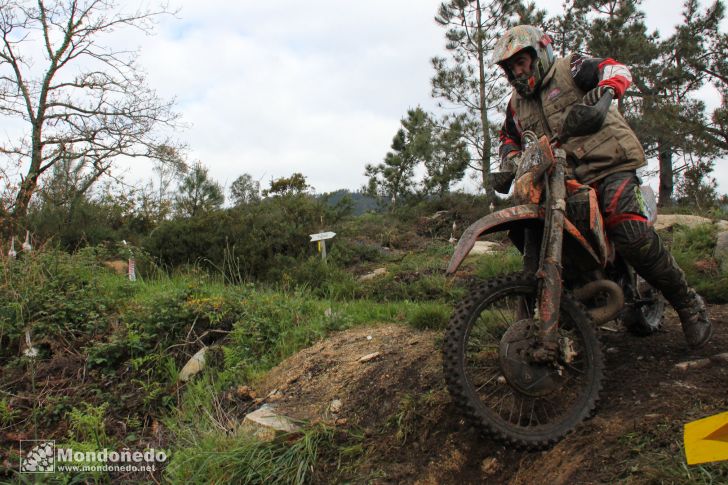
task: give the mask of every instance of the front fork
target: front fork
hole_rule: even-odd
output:
[[[566,206],[565,167],[566,163],[564,150],[559,149],[554,150],[555,161],[554,168],[547,181],[548,187],[545,204],[546,213],[539,268],[535,275],[539,280],[536,318],[539,323],[538,345],[533,352],[533,358],[537,361],[553,361],[557,354],[559,347],[557,332],[561,296],[563,288],[562,277],[562,256],[564,223]]]

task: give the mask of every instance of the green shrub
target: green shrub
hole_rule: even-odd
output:
[[[211,483],[282,484],[295,484],[314,483],[323,478],[318,471],[322,464],[341,462],[349,457],[344,456],[345,451],[352,448],[342,441],[341,433],[336,434],[333,428],[319,425],[305,430],[296,436],[284,436],[272,442],[262,442],[242,432],[229,436],[219,432],[207,434],[190,445],[182,447],[174,452],[165,473],[170,483],[206,484]]]
[[[338,236],[332,245],[329,255],[329,261],[341,267],[346,267],[368,262],[375,262],[384,260],[382,251],[376,245],[357,240],[348,240]]]
[[[427,329],[432,330],[444,330],[447,326],[450,317],[451,309],[443,306],[424,306],[417,309],[409,319],[408,323],[415,328],[423,330]]]
[[[671,251],[676,260],[685,273],[689,283],[710,303],[728,303],[728,274],[721,272],[717,265],[712,269],[713,254],[717,235],[715,225],[705,224],[690,228],[679,226],[674,229],[672,235]],[[707,266],[701,263],[709,262]]]
[[[200,264],[206,269],[221,272],[231,283],[255,279],[274,279],[289,265],[291,261],[314,252],[315,248],[310,242],[309,234],[318,232],[322,219],[329,214],[324,204],[305,194],[290,194],[265,199],[258,203],[248,204],[235,208],[206,214],[196,217],[165,222],[152,232],[144,244],[144,248],[164,266],[173,268],[186,264]]]
[[[16,260],[3,260],[0,265],[0,358],[17,354],[20,341],[25,339],[25,331],[29,329],[33,342],[47,342],[51,347],[61,344],[78,345],[78,340],[85,341],[107,333],[109,328],[109,315],[117,304],[103,289],[102,276],[105,270],[100,267],[92,255],[85,253],[71,255],[55,250],[24,253]]]
[[[443,272],[428,274],[404,272],[396,274],[390,274],[376,278],[368,282],[362,283],[358,293],[358,297],[370,299],[380,302],[391,302],[404,300],[415,301],[428,301],[437,300],[454,301],[463,296],[463,289],[457,285],[455,281],[445,276]]]
[[[378,214],[368,213],[357,217],[349,219],[337,225],[337,234],[343,237],[355,239],[364,244],[368,244],[378,248],[385,247],[392,249],[410,249],[418,246],[421,238],[417,236],[415,229],[412,225],[391,214]]]
[[[489,254],[478,256],[474,264],[475,268],[475,273],[478,278],[485,279],[504,274],[521,271],[523,267],[522,256],[515,246],[510,246],[503,252],[499,252],[495,254]]]

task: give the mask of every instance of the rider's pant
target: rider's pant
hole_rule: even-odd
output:
[[[635,269],[637,273],[655,288],[659,289],[674,308],[679,309],[691,304],[691,296],[685,275],[669,252],[648,220],[647,210],[640,188],[640,181],[633,170],[610,175],[596,184],[600,206],[608,236],[624,259]]]

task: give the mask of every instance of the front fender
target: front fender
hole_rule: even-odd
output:
[[[543,215],[539,210],[538,204],[527,204],[512,207],[492,213],[478,220],[469,226],[463,233],[456,246],[446,271],[447,275],[454,274],[462,262],[474,246],[476,241],[480,236],[485,234],[507,230],[516,223],[531,219],[543,219]]]

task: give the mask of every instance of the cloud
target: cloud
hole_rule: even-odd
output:
[[[168,17],[161,22],[156,36],[131,40],[132,44],[143,41],[140,59],[152,85],[165,97],[176,97],[179,110],[190,127],[176,134],[190,146],[190,158],[202,161],[216,180],[228,184],[245,171],[266,185],[269,179],[301,171],[318,191],[328,191],[343,187],[357,188],[364,184],[363,165],[382,160],[407,109],[420,105],[432,110],[435,102],[430,98],[431,58],[443,52],[444,31],[433,19],[441,0],[344,2],[328,0],[257,2],[178,0],[171,6],[181,8],[176,18]],[[674,0],[674,8],[666,8],[660,0],[643,1],[649,27],[667,35],[680,20],[680,2]],[[552,12],[560,10],[561,0],[545,0],[538,3]],[[134,168],[134,176],[145,176],[145,169]],[[727,187],[724,174],[718,173],[722,188]]]
[[[300,170],[319,191],[362,186],[364,164],[383,158],[406,110],[419,104],[432,104],[429,96],[430,58],[441,49],[443,33],[432,18],[439,2],[388,2],[380,1],[345,3],[319,0],[310,2],[205,2],[178,2],[181,8],[177,19],[167,18],[160,26],[159,33],[143,46],[141,60],[151,83],[163,96],[177,98],[179,110],[191,128],[179,134],[191,146],[191,156],[202,161],[218,181],[231,181],[245,171],[257,178],[285,176]]]

